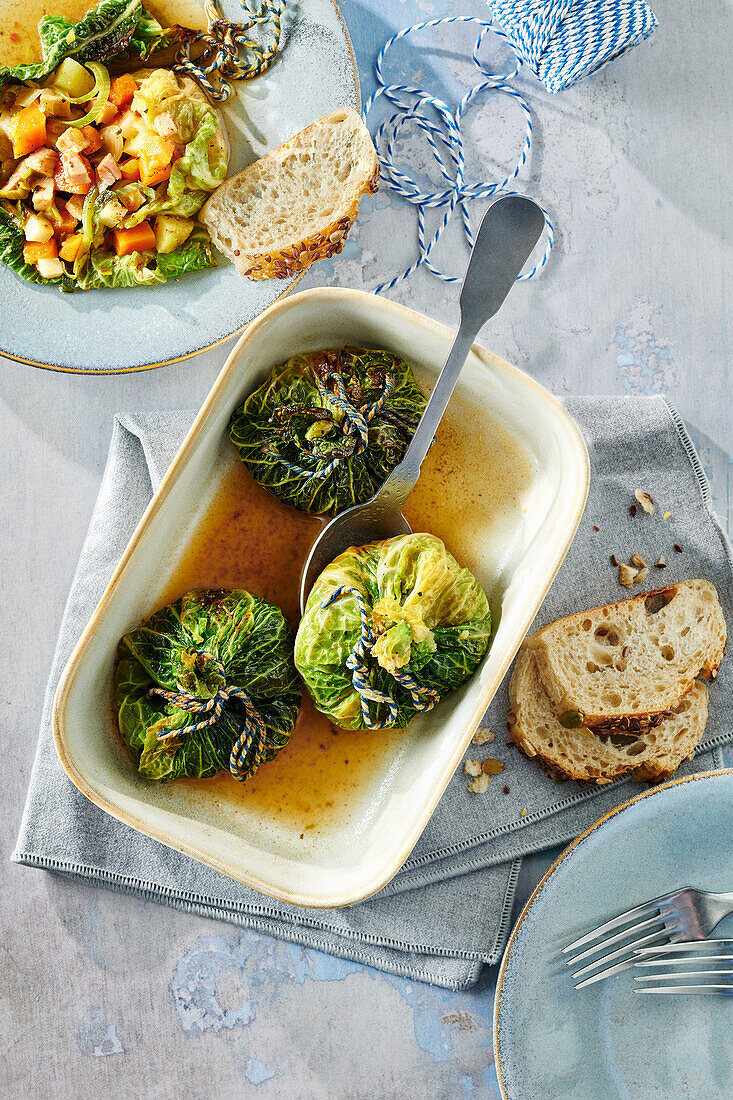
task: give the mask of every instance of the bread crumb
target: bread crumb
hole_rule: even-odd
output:
[[[494,742],[495,736],[493,732],[489,729],[484,727],[480,727],[473,736],[472,743],[479,745],[489,744]]]
[[[663,517],[665,520],[670,518],[671,517],[671,513],[672,512],[669,511],[665,512]]]
[[[644,582],[648,574],[648,568],[649,567],[645,566],[640,569],[634,578],[633,581],[634,584],[640,584]]]
[[[521,816],[524,817],[526,816],[528,811],[526,810],[528,809],[524,808],[520,811]]]
[[[464,762],[464,773],[470,776],[477,777],[482,774],[482,763],[478,760],[468,760]]]
[[[638,570],[624,562],[621,562],[619,566],[619,581],[621,585],[627,588],[631,588],[638,571]]]
[[[654,502],[652,497],[648,492],[638,489],[635,492],[635,497],[644,510],[648,514],[654,514],[655,510]]]
[[[482,762],[482,770],[484,774],[491,775],[499,774],[505,770],[505,765],[500,760],[488,757]]]
[[[484,793],[488,790],[490,782],[490,775],[482,774],[476,778],[472,779],[468,786],[468,790],[473,793]]]
[[[647,562],[637,553],[632,555],[631,562],[633,565],[641,569],[647,566]]]
[[[661,555],[656,563],[656,568],[665,568],[667,564],[663,555]]]

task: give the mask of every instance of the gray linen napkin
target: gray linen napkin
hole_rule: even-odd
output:
[[[210,916],[216,916],[388,970],[457,989],[475,982],[483,964],[497,961],[506,936],[520,856],[573,838],[606,811],[637,792],[628,780],[603,789],[556,784],[505,744],[506,683],[490,707],[486,722],[497,734],[493,745],[469,748],[468,757],[496,756],[507,766],[482,797],[469,794],[462,770],[456,774],[404,869],[377,897],[356,907],[330,912],[298,909],[270,900],[120,824],[87,801],[69,782],[54,753],[50,729],[50,707],[57,680],[75,641],[89,617],[151,493],[171,461],[193,413],[158,413],[117,420],[101,491],[64,616],[45,705],[38,750],[14,861],[89,879]],[[579,398],[566,402],[588,440],[593,470],[590,500],[572,550],[541,610],[536,627],[563,614],[622,596],[609,555],[628,560],[634,551],[654,563],[662,552],[670,565],[658,573],[660,583],[696,575],[708,576],[717,584],[727,619],[731,620],[733,588],[729,547],[709,510],[704,476],[679,418],[661,399]],[[708,770],[723,764],[716,748],[733,736],[725,707],[731,698],[731,676],[726,663],[710,695],[710,717],[703,750],[682,772]],[[651,491],[658,503],[656,516],[628,513],[637,486]]]

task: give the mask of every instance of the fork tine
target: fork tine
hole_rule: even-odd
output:
[[[571,975],[575,978],[623,956],[629,957],[632,963],[636,961],[633,957],[635,948],[645,944],[652,944],[652,941],[664,942],[660,937],[667,937],[672,930],[662,923],[660,927],[639,939],[623,945],[592,961]]]
[[[635,961],[633,955],[629,956],[628,951],[635,946],[631,944],[615,951],[593,962],[572,975],[575,978],[587,973],[595,968],[620,956],[624,956],[619,962],[585,978],[574,987],[577,989],[582,988],[617,973],[635,966]],[[639,943],[644,943],[653,939],[657,939],[661,936],[666,937],[670,934],[670,930],[664,928],[644,938]]]
[[[638,949],[635,953],[640,956],[664,954],[665,955],[673,953],[698,950],[713,947],[720,947],[729,945],[733,946],[733,938],[718,938],[710,939],[678,942],[667,945],[653,946]]]
[[[733,970],[729,969],[713,969],[711,970],[689,971],[661,974],[646,974],[633,977],[635,982],[646,982],[657,981],[661,982],[676,981],[693,977],[714,976],[728,976],[733,975]]]
[[[614,930],[629,922],[630,918],[636,916],[640,917],[650,915],[659,909],[659,901],[664,899],[654,899],[635,907],[600,925],[561,950],[563,954],[567,953],[592,941],[601,937],[603,933]]]
[[[710,985],[705,984],[703,985],[683,985],[671,987],[669,986],[637,986],[633,987],[634,992],[641,993],[674,994],[699,994],[716,995],[720,994],[733,993],[733,984]]]
[[[733,955],[728,954],[726,955],[695,955],[691,957],[681,957],[667,958],[659,955],[647,960],[634,962],[635,967],[681,966],[693,963],[699,963],[711,961],[733,961]]]
[[[579,954],[565,960],[567,966],[573,966],[583,959],[616,943],[630,936],[636,935],[646,929],[656,925],[664,924],[664,919],[660,914],[656,914],[647,920],[634,924],[610,937],[599,941]]]

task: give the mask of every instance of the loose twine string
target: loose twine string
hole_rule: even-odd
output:
[[[282,31],[281,17],[285,7],[285,0],[261,0],[258,8],[252,0],[242,0],[242,7],[246,17],[243,23],[235,23],[223,18],[216,0],[205,0],[204,8],[207,19],[207,30],[192,35],[180,46],[171,68],[195,78],[215,101],[227,101],[232,91],[228,80],[247,80],[259,76],[269,68],[279,51]],[[267,46],[251,37],[250,33],[254,27],[268,28],[271,40]],[[191,48],[196,45],[203,45],[203,51],[194,62],[191,57]],[[243,61],[242,53],[248,56]]]
[[[484,200],[514,193],[509,187],[518,176],[531,151],[533,130],[531,109],[524,95],[509,83],[517,76],[522,63],[516,56],[513,70],[500,75],[489,72],[477,56],[489,31],[512,45],[510,37],[495,23],[472,16],[450,16],[408,26],[391,37],[380,50],[374,65],[378,86],[363,108],[365,122],[376,101],[382,96],[398,109],[377,127],[374,137],[383,183],[417,208],[418,259],[393,278],[376,286],[374,294],[389,290],[424,266],[436,277],[447,283],[459,282],[463,276],[448,274],[436,266],[431,255],[456,210],[460,212],[465,237],[469,248],[473,247],[474,237],[469,204],[478,199]],[[471,57],[483,79],[468,90],[453,112],[444,101],[417,86],[387,83],[382,71],[385,57],[396,43],[409,35],[449,24],[473,24],[481,28]],[[464,114],[480,95],[489,91],[507,94],[520,106],[525,122],[524,138],[518,158],[505,178],[497,182],[481,181],[471,183],[466,178],[465,154],[461,125]],[[396,147],[400,133],[406,125],[416,126],[425,137],[446,186],[441,190],[425,191],[415,178],[395,163]],[[545,207],[538,203],[544,215],[547,235],[543,256],[530,270],[519,275],[518,280],[531,279],[544,267],[553,248],[555,228]],[[431,237],[426,231],[426,211],[430,209],[443,209],[443,217]]]
[[[355,598],[360,614],[361,634],[346,661],[346,666],[352,675],[352,684],[359,696],[363,721],[366,727],[373,730],[383,729],[394,722],[397,716],[398,708],[394,700],[388,695],[371,686],[368,681],[370,653],[377,640],[371,627],[365,602],[360,592],[356,588],[341,585],[320,605],[324,610],[343,595],[350,595]],[[418,712],[428,712],[440,701],[440,694],[434,689],[419,685],[409,674],[400,670],[390,671],[394,679],[410,693],[413,705]],[[371,718],[369,702],[385,704],[389,713],[380,722]]]
[[[344,413],[343,432],[345,436],[350,436],[355,443],[349,455],[338,456],[325,465],[316,469],[309,469],[300,466],[278,455],[283,465],[306,480],[316,478],[325,479],[346,459],[362,453],[368,445],[368,426],[371,421],[382,409],[394,390],[395,376],[387,372],[385,379],[384,390],[377,400],[357,407],[350,402],[342,378],[336,372],[330,371],[325,376],[326,380],[332,380],[335,392],[329,390],[319,375],[315,374],[315,382],[320,394]]]
[[[231,699],[238,699],[244,708],[244,729],[230,751],[229,770],[235,779],[242,782],[254,775],[263,761],[266,742],[266,729],[262,718],[243,689],[233,686],[224,686],[210,699],[202,699],[184,690],[180,685],[177,692],[158,687],[151,688],[147,694],[151,697],[161,697],[167,702],[188,713],[206,715],[201,720],[182,729],[175,729],[156,735],[159,742],[168,742],[183,737],[215,724],[220,719],[223,704]],[[224,677],[223,665],[211,655],[202,651],[200,655],[211,659],[220,675]],[[247,762],[251,752],[251,759]]]

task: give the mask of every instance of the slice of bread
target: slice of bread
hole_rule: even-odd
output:
[[[551,775],[604,785],[623,774],[632,772],[633,778],[658,781],[674,773],[682,761],[692,755],[704,731],[707,719],[707,690],[704,684],[696,681],[675,711],[655,728],[635,737],[627,735],[599,735],[584,727],[568,729],[559,724],[554,704],[546,691],[538,670],[535,651],[526,644],[520,651],[510,685],[510,708],[508,716],[508,727],[511,739],[529,757],[535,758]]]
[[[538,670],[557,715],[577,711],[584,726],[595,729],[639,733],[659,722],[664,715],[675,710],[698,676],[714,680],[726,647],[726,625],[714,586],[706,580],[694,579],[558,620],[539,631],[528,642],[535,655]]]
[[[342,250],[346,236],[355,220],[362,195],[377,191],[378,162],[370,134],[356,111],[348,107],[327,115],[222,184],[202,208],[199,216],[217,247],[233,261],[239,273],[251,279],[287,278],[304,270],[318,260],[332,256]]]

